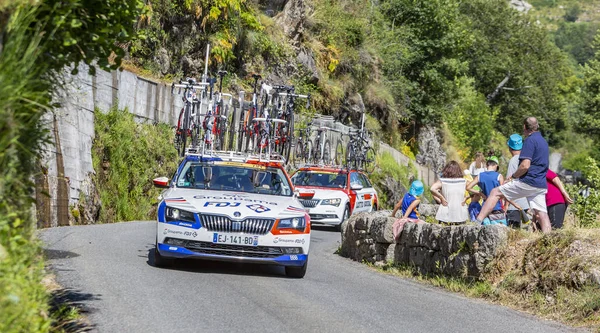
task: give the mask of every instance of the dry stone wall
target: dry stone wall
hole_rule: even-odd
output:
[[[397,241],[393,237],[392,226],[396,218],[390,217],[391,211],[379,211],[374,213],[362,213],[352,217],[342,225],[342,237],[341,254],[347,257],[357,261],[381,264],[388,263],[415,266],[422,274],[439,273],[451,276],[476,278],[480,278],[501,247],[507,245],[508,235],[508,228],[500,226],[481,226],[469,225],[448,227],[436,224],[422,223],[407,223]]]

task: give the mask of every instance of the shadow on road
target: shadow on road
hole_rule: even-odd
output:
[[[275,265],[253,264],[226,262],[198,259],[174,259],[172,263],[167,269],[197,273],[208,274],[246,275],[259,276],[278,278],[287,278],[283,267]],[[154,243],[148,248],[146,264],[154,267]]]
[[[72,289],[57,289],[52,292],[50,304],[53,316],[56,321],[53,325],[53,329],[58,332],[89,332],[97,328],[87,320],[87,316],[95,310],[85,302],[99,300],[100,295],[87,293]],[[72,312],[76,309],[80,316],[73,316]]]
[[[45,258],[49,260],[58,259],[65,259],[74,258],[80,256],[79,254],[73,252],[60,250],[48,249],[44,249],[43,251]]]

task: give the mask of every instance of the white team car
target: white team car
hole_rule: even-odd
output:
[[[164,266],[174,258],[194,258],[224,261],[273,264],[285,266],[286,275],[299,278],[305,275],[308,259],[310,240],[310,218],[298,200],[292,184],[281,162],[265,161],[231,154],[227,155],[186,155],[171,181],[165,177],[154,179],[154,185],[165,189],[158,207],[156,246],[154,254],[155,266]]]
[[[323,224],[335,226],[338,231],[342,223],[355,213],[376,211],[378,206],[378,195],[368,177],[362,171],[354,170],[348,170],[344,168],[324,166],[306,166],[298,169],[292,176],[292,181],[296,189],[304,191],[300,202],[307,210],[313,224]],[[308,192],[312,192],[313,196],[308,198]]]

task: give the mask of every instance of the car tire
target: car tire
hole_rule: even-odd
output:
[[[372,208],[372,211],[375,212],[379,209],[378,208],[377,203],[375,203]]]
[[[285,266],[285,272],[286,276],[293,278],[302,278],[305,276],[307,268],[308,263],[308,259],[302,266]]]
[[[335,230],[339,232],[340,231],[341,231],[342,224],[347,220],[349,219],[350,215],[350,208],[347,204],[343,214],[342,222],[339,224],[335,226]]]
[[[161,255],[156,246],[154,250],[153,266],[161,268],[162,267],[167,267],[171,264],[171,260],[168,259]]]

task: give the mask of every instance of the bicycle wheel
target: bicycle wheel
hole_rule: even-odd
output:
[[[357,167],[356,162],[356,156],[353,147],[351,143],[350,142],[347,146],[346,150],[345,159],[345,167],[348,169],[356,169]]]
[[[344,150],[342,144],[340,140],[338,140],[336,145],[335,156],[334,154],[335,164],[337,165],[341,165],[343,164],[344,156]]]
[[[304,143],[303,158],[303,163],[311,163],[314,155],[313,154],[313,145],[311,141],[312,140],[307,140],[305,144]]]
[[[331,164],[332,163],[331,156],[331,145],[329,140],[326,140],[324,145],[323,152],[323,163],[327,165]]]
[[[363,168],[367,173],[371,173],[374,171],[376,164],[376,157],[374,149],[370,147],[366,150],[365,157],[365,158],[363,162]]]
[[[291,157],[292,159],[292,166],[296,169],[298,168],[303,161],[304,148],[304,144],[300,139],[296,144],[294,150],[294,152]]]
[[[285,142],[284,151],[284,156],[286,160],[288,162],[291,154],[292,146],[293,141],[294,143],[294,115],[295,114],[291,113],[287,120],[288,121],[286,138]]]

